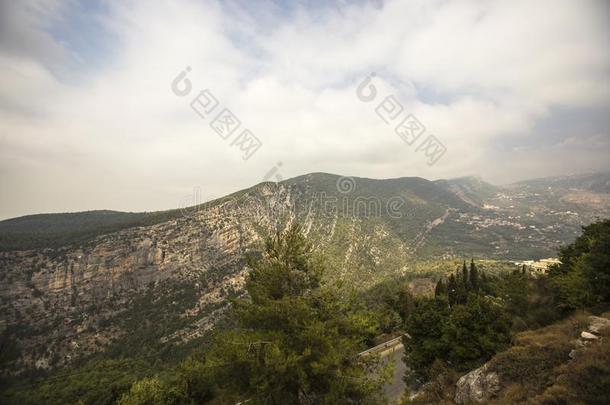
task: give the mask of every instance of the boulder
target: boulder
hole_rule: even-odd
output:
[[[589,316],[589,326],[588,328],[589,332],[596,334],[600,334],[600,331],[605,328],[610,326],[610,320],[602,317],[593,316]]]
[[[598,338],[597,336],[591,333],[584,331],[582,331],[580,337],[585,340],[597,340]]]
[[[460,378],[456,384],[456,392],[454,400],[457,404],[476,403],[485,403],[500,390],[500,382],[499,375],[495,372],[489,371],[488,363],[481,367],[470,372]]]

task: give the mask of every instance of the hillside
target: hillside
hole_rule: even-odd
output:
[[[23,250],[46,248],[57,248],[65,246],[84,244],[98,236],[137,226],[145,226],[163,222],[180,215],[180,210],[148,213],[135,213],[102,210],[73,213],[31,215],[0,221],[0,251]]]
[[[247,255],[258,255],[265,237],[298,221],[319,254],[325,256],[331,270],[326,276],[329,280],[340,280],[353,288],[364,289],[383,281],[430,271],[419,263],[473,256],[498,260],[540,258],[554,255],[557,245],[573,240],[581,226],[597,216],[608,216],[610,203],[597,206],[557,201],[555,194],[528,193],[521,188],[512,190],[490,186],[475,178],[433,182],[415,177],[380,180],[315,173],[275,183],[263,183],[212,202],[180,210],[138,214],[103,211],[31,216],[0,222],[0,238],[4,252],[0,253],[0,307],[5,370],[52,369],[108,349],[118,354],[152,354],[177,352],[204,337],[223,316],[229,299],[243,294]],[[437,266],[439,272],[447,272],[446,266]],[[602,202],[608,195],[597,193]]]
[[[470,176],[446,180],[437,180],[435,183],[447,189],[455,194],[465,201],[476,206],[483,206],[486,200],[490,199],[497,193],[501,191],[501,188],[490,184],[477,177]]]
[[[606,313],[601,316],[592,316],[584,313],[580,313],[542,328],[525,331],[517,334],[513,337],[511,347],[498,353],[480,367],[465,374],[459,378],[454,374],[439,375],[436,379],[411,395],[410,405],[441,404],[488,404],[492,405],[511,404],[606,404],[610,398],[607,377],[610,373],[610,314]]]
[[[607,173],[591,173],[568,176],[563,176],[542,178],[527,180],[512,184],[513,187],[523,187],[535,189],[547,189],[551,188],[570,189],[575,189],[606,193],[610,192],[610,173],[606,172]]]
[[[525,258],[553,252],[559,244],[571,241],[578,232],[579,226],[608,215],[610,204],[610,193],[601,185],[610,183],[610,174],[605,173],[529,180],[502,187],[492,185],[477,177],[469,177],[431,181],[415,177],[379,180],[314,173],[279,182],[274,190],[259,196],[259,191],[276,183],[263,183],[220,199],[196,206],[157,212],[135,213],[108,211],[94,211],[75,213],[33,215],[0,221],[0,251],[24,250],[48,248],[81,247],[91,243],[97,237],[135,227],[150,226],[184,217],[230,200],[235,204],[249,199],[261,204],[270,212],[272,200],[280,197],[280,190],[291,189],[296,197],[281,211],[294,210],[294,216],[310,211],[323,212],[330,217],[336,213],[340,217],[381,217],[392,226],[402,240],[412,242],[413,230],[420,236],[420,255],[466,254],[504,258]],[[434,223],[444,212],[426,207],[429,203],[449,209],[442,223]],[[387,203],[399,207],[398,219],[387,215]],[[347,193],[338,192],[337,182],[343,178],[350,188]],[[448,236],[462,241],[464,246],[455,246],[455,240],[447,240]],[[484,235],[476,235],[476,231],[482,228],[487,230]],[[450,242],[447,246],[437,247],[438,243]],[[410,232],[405,229],[405,224],[409,224]],[[536,245],[529,250],[526,245]],[[427,224],[421,227],[422,220]]]

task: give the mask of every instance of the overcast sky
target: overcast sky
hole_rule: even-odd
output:
[[[104,1],[0,0],[0,219],[33,213],[107,209],[136,211],[178,208],[198,186],[202,201],[259,183],[281,162],[271,181],[317,171],[377,178],[416,176],[432,179],[477,175],[496,185],[527,178],[610,169],[610,8],[607,1],[542,0],[506,1],[302,1]],[[374,110],[389,95],[404,107],[396,121],[412,113],[427,129],[418,141],[409,146],[394,131],[396,120],[386,124]],[[225,140],[209,124],[226,107],[241,121],[241,126]],[[189,105],[205,88],[219,103],[211,115],[201,118]],[[234,142],[246,128],[263,144],[248,160]],[[447,149],[434,165],[417,145],[431,134]],[[376,98],[366,103],[357,96],[357,86],[372,72]],[[172,82],[188,65],[191,92],[182,96],[172,91]]]

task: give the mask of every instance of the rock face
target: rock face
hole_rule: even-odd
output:
[[[154,225],[129,228],[99,236],[83,245],[53,249],[0,252],[0,348],[10,348],[9,353],[1,353],[7,360],[0,372],[18,373],[28,369],[58,367],[103,350],[118,339],[133,333],[139,323],[159,325],[155,330],[164,335],[155,337],[160,344],[178,345],[201,336],[219,320],[228,306],[228,298],[242,295],[247,270],[245,257],[260,251],[264,237],[298,220],[318,250],[327,254],[336,270],[331,276],[360,282],[363,286],[380,281],[390,274],[404,274],[411,254],[408,242],[398,238],[387,223],[378,218],[356,217],[323,210],[313,204],[317,186],[310,186],[306,179],[294,185],[264,183],[246,191],[242,195],[187,209],[182,216]],[[404,221],[414,224],[411,229],[423,229],[427,218],[407,218],[405,205]],[[434,205],[434,215],[439,215],[448,208],[441,203]],[[331,180],[327,196],[336,187]],[[410,238],[419,236],[414,231]]]
[[[218,305],[225,302],[229,291],[240,290],[243,283],[243,257],[259,239],[258,235],[250,226],[240,226],[238,218],[223,214],[227,208],[221,205],[205,211],[152,226],[132,228],[99,237],[89,245],[78,248],[52,249],[0,253],[0,328],[2,342],[15,348],[12,367],[15,372],[29,368],[48,368],[62,365],[105,348],[109,342],[127,332],[119,323],[123,314],[148,292],[154,296],[175,295],[184,307],[184,318],[190,317],[205,330],[208,326],[206,319],[214,317]],[[181,293],[187,288],[194,292],[184,299]],[[176,340],[184,340],[184,336],[177,330],[175,336]],[[175,305],[167,307],[169,313],[179,306]]]
[[[488,370],[487,364],[470,372],[459,379],[456,385],[456,394],[454,399],[457,404],[480,403],[485,403],[500,390],[500,380],[498,374]]]

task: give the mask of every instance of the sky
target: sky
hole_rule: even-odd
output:
[[[477,175],[494,184],[505,184],[522,179],[610,170],[610,4],[606,1],[541,0],[491,1],[402,0],[372,1],[110,1],[0,0],[0,219],[36,213],[92,210],[153,211],[203,202],[267,180],[276,181],[316,171],[372,178],[415,176],[432,179]],[[407,135],[397,129],[413,124]]]

